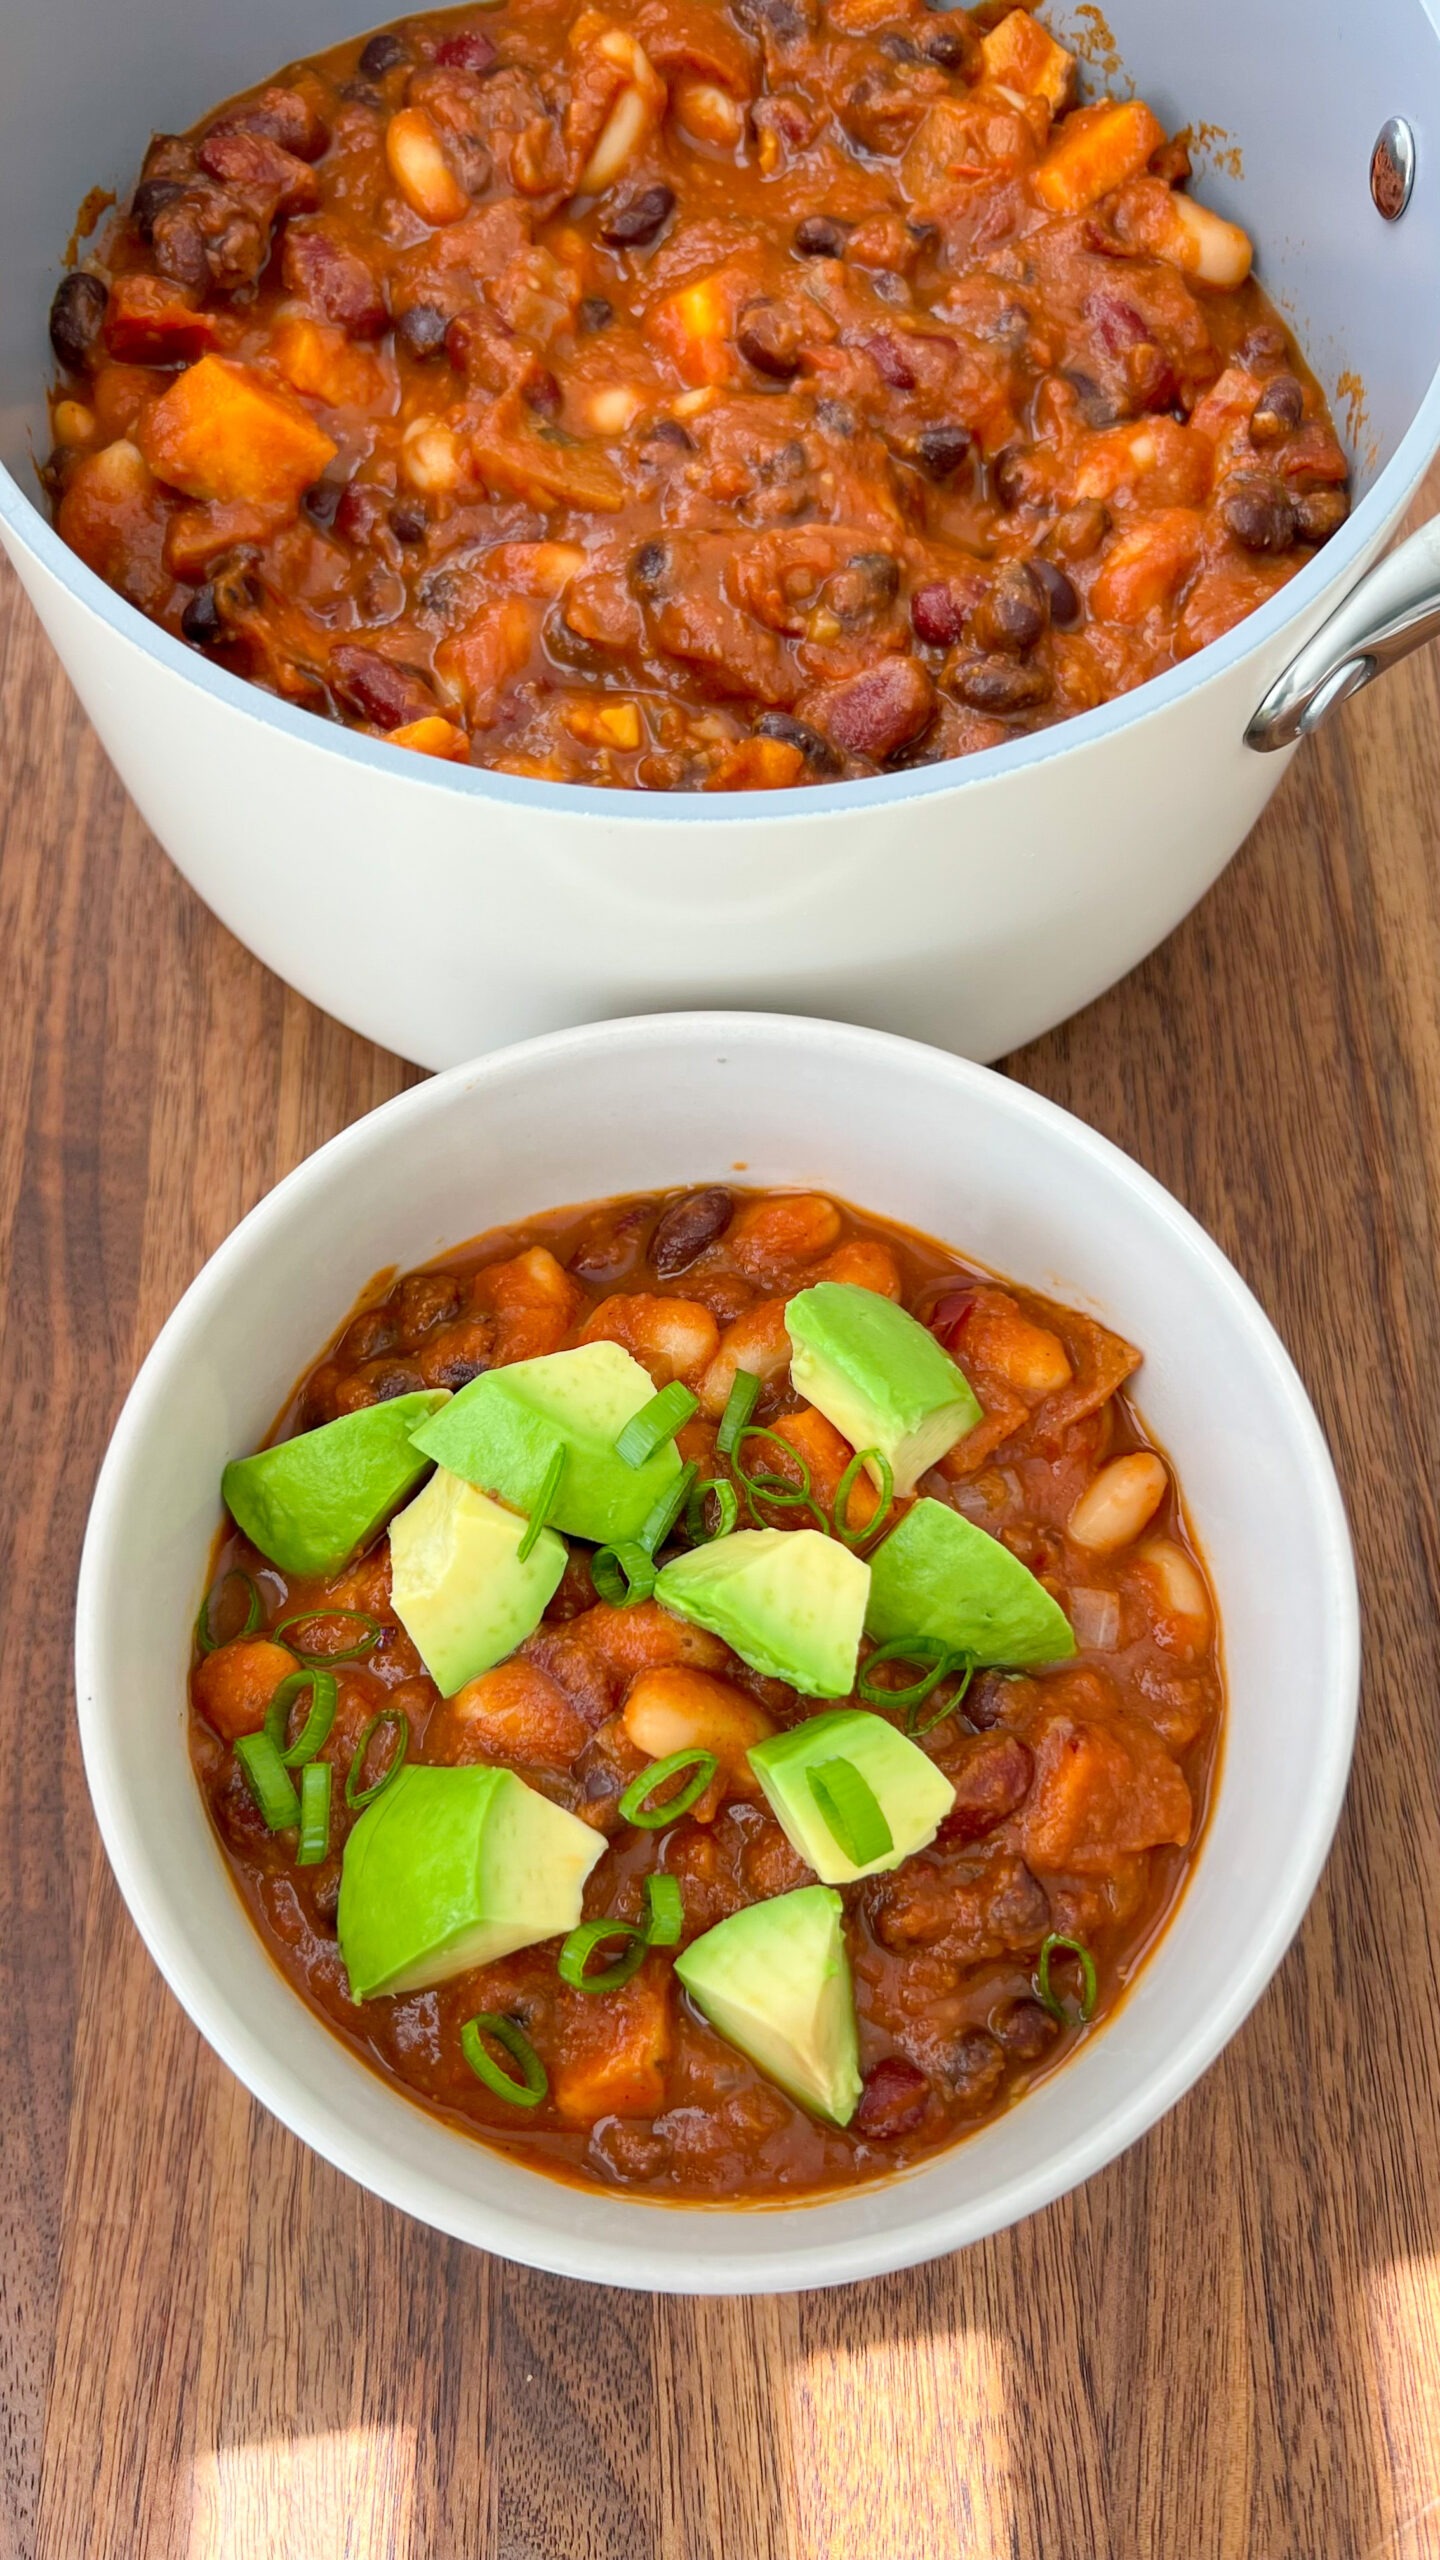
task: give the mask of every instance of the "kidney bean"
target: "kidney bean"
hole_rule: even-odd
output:
[[[1290,498],[1278,481],[1258,476],[1236,475],[1226,483],[1220,502],[1220,515],[1229,530],[1245,549],[1260,553],[1282,554],[1292,546],[1296,533],[1296,513]]]
[[[658,1278],[671,1279],[688,1270],[698,1257],[726,1231],[734,1214],[734,1200],[727,1189],[715,1185],[670,1203],[660,1216],[649,1255]]]
[[[948,479],[959,469],[971,452],[973,440],[969,432],[958,424],[942,423],[925,428],[917,440],[917,456],[929,476],[936,480]]]
[[[630,196],[597,222],[599,237],[609,246],[631,248],[649,245],[658,235],[674,208],[675,192],[665,184],[656,184]]]
[[[946,2060],[946,2074],[956,2099],[966,2112],[979,2113],[992,2104],[998,2094],[1005,2075],[1006,2063],[1004,2052],[993,2036],[981,2028],[962,2035]]]
[[[557,377],[548,368],[540,368],[524,381],[521,395],[526,406],[538,415],[552,417],[557,416],[563,406],[564,395]]]
[[[386,493],[373,483],[351,481],[340,491],[334,510],[332,521],[337,534],[360,547],[368,545],[386,515]]]
[[[1077,590],[1068,575],[1057,564],[1042,556],[1035,556],[1029,563],[1030,572],[1038,582],[1045,596],[1052,624],[1059,628],[1070,628],[1082,619],[1082,606]]]
[[[365,720],[387,730],[433,713],[436,704],[430,687],[418,671],[396,665],[376,651],[351,643],[341,643],[332,650],[329,665],[331,688],[340,702]]]
[[[1003,2049],[1014,2059],[1022,2061],[1037,2061],[1054,2043],[1060,2032],[1059,2022],[1036,2001],[1020,1999],[998,2013],[991,2021],[991,2032]]]
[[[1019,655],[1034,647],[1048,627],[1049,614],[1046,593],[1026,562],[1013,560],[1004,565],[991,588],[978,604],[972,622],[977,643],[986,651]]]
[[[814,215],[803,218],[795,230],[793,246],[801,257],[822,257],[839,260],[843,258],[848,234],[847,226],[829,216]]]
[[[54,294],[49,313],[49,336],[57,359],[71,371],[86,372],[100,339],[108,300],[108,288],[100,278],[82,270],[66,275]]]
[[[272,208],[286,214],[312,209],[318,200],[318,183],[310,166],[262,133],[240,130],[214,130],[202,140],[196,155],[201,168],[220,185],[231,190],[247,207],[258,208],[268,221]]]
[[[282,279],[287,289],[355,339],[379,337],[390,323],[383,288],[367,261],[322,220],[287,224],[281,258]]]
[[[861,2096],[853,2121],[855,2131],[869,2141],[898,2139],[919,2129],[929,2105],[930,2089],[925,2075],[911,2062],[900,2056],[888,2056],[877,2062],[865,2076]]]
[[[736,347],[753,369],[770,379],[789,380],[798,372],[800,360],[800,334],[794,318],[777,303],[759,298],[743,307],[736,330]]]
[[[917,637],[927,645],[944,648],[957,644],[964,633],[970,601],[956,583],[941,580],[929,582],[915,590],[910,601],[911,622]]]
[[[1040,665],[1019,663],[1008,657],[990,656],[971,660],[953,672],[952,685],[957,697],[973,709],[1000,716],[1032,709],[1048,699],[1052,689],[1051,675]]]
[[[303,92],[282,86],[271,86],[249,104],[211,123],[210,134],[250,134],[264,137],[305,162],[317,161],[328,147],[330,136],[327,128]]]
[[[209,647],[221,638],[224,628],[214,586],[207,582],[188,601],[181,614],[181,631],[186,640],[196,647]]]
[[[413,58],[407,43],[393,30],[383,30],[370,38],[363,47],[358,58],[358,69],[367,79],[379,80],[401,65],[410,63]]]
[[[920,733],[933,715],[935,696],[931,676],[919,661],[909,654],[891,656],[830,692],[825,708],[824,726],[833,743],[843,751],[879,761]]]
[[[870,357],[881,377],[888,387],[904,391],[912,390],[917,382],[913,367],[901,344],[888,333],[880,332],[863,342],[865,351]]]
[[[1282,442],[1304,420],[1304,393],[1300,382],[1289,373],[1278,373],[1268,383],[1252,415],[1249,432],[1252,443],[1261,446]]]
[[[437,64],[459,68],[481,76],[493,69],[499,60],[496,46],[484,32],[478,29],[461,29],[442,38],[436,49],[434,58]]]
[[[1350,500],[1347,491],[1331,488],[1302,493],[1292,501],[1298,538],[1319,545],[1329,539],[1347,519],[1350,511]]]
[[[956,1790],[956,1801],[942,1822],[937,1837],[943,1845],[964,1844],[984,1837],[1012,1815],[1027,1796],[1034,1776],[1034,1754],[1019,1736],[998,1732],[980,1735],[968,1745],[958,1768],[948,1771]]]
[[[762,714],[755,723],[756,735],[771,737],[798,748],[815,773],[828,777],[837,775],[842,771],[843,761],[828,741],[809,725],[784,712],[772,710]]]

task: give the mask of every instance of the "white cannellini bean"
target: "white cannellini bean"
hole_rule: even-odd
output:
[[[595,433],[603,435],[622,435],[643,406],[642,396],[626,385],[607,385],[598,389],[590,395],[586,405],[588,422]]]
[[[391,175],[410,208],[424,221],[436,228],[458,220],[469,210],[469,198],[445,156],[438,130],[426,113],[416,108],[404,108],[392,116],[386,129],[385,152]]]
[[[425,494],[437,496],[448,494],[458,485],[461,475],[460,449],[453,433],[440,422],[423,418],[415,420],[406,430],[402,439],[401,467],[408,485]]]
[[[1117,1458],[1102,1468],[1076,1502],[1067,1527],[1073,1541],[1093,1553],[1108,1554],[1132,1543],[1143,1531],[1164,1497],[1169,1479],[1163,1462],[1151,1452],[1135,1452]]]
[[[1253,246],[1246,232],[1184,194],[1174,193],[1170,202],[1177,227],[1173,247],[1161,251],[1208,286],[1229,290],[1237,288],[1248,278],[1253,262]]]
[[[686,78],[677,83],[673,93],[673,113],[682,130],[690,139],[721,148],[734,148],[739,142],[744,132],[744,115],[739,102],[717,84],[696,78]]]
[[[1211,1606],[1204,1582],[1191,1558],[1172,1540],[1160,1539],[1149,1542],[1138,1551],[1138,1559],[1155,1585],[1166,1616],[1178,1622],[1191,1643],[1198,1646],[1207,1640],[1211,1626]]]
[[[613,184],[647,136],[655,120],[654,111],[637,85],[626,85],[615,102],[580,179],[577,191],[584,196],[600,193]]]

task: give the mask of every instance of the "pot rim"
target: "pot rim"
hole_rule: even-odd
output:
[[[539,817],[601,822],[622,817],[626,828],[676,824],[677,815],[703,823],[780,822],[900,806],[964,792],[1102,743],[1260,657],[1322,604],[1333,610],[1337,585],[1352,593],[1358,566],[1394,529],[1440,446],[1440,374],[1437,370],[1409,430],[1347,522],[1301,572],[1265,604],[1187,662],[1104,704],[1021,739],[942,763],[866,780],[745,792],[663,794],[539,780],[423,757],[302,711],[208,661],[141,614],[72,552],[4,464],[0,462],[0,526],[98,622],[217,703],[310,748],[392,776],[402,763],[414,781],[436,792],[509,805]]]
[[[1214,2062],[1264,1992],[1304,1917],[1328,1855],[1348,1780],[1359,1698],[1360,1620],[1352,1542],[1332,1459],[1304,1385],[1263,1308],[1210,1234],[1133,1158],[1057,1104],[989,1069],[899,1036],[805,1017],[699,1010],[604,1022],[516,1043],[428,1079],[368,1113],[307,1157],[258,1202],[205,1263],[160,1331],[126,1398],[100,1471],[86,1532],[76,1604],[76,1698],[84,1764],[98,1828],[130,1914],[169,1987],[220,2058],[288,2129],[368,2190],[456,2237],[556,2274],[635,2289],[726,2294],[787,2291],[865,2279],[931,2259],[1013,2224],[1078,2186],[1152,2128]],[[586,2226],[589,2191],[578,2189],[564,2238],[522,2205],[460,2191],[457,2183],[411,2163],[315,2095],[251,2027],[241,2005],[177,1921],[129,1799],[107,1638],[121,1503],[136,1444],[171,1391],[170,1369],[211,1310],[321,1172],[355,1183],[382,1130],[414,1133],[468,1086],[501,1084],[519,1060],[568,1060],[577,1068],[614,1046],[666,1051],[754,1039],[757,1031],[793,1051],[844,1055],[875,1065],[920,1055],[961,1104],[977,1098],[1016,1127],[1056,1131],[1099,1181],[1126,1190],[1255,1343],[1306,1484],[1316,1554],[1323,1566],[1324,1662],[1302,1813],[1278,1848],[1264,1919],[1222,1993],[1178,2026],[1167,2052],[1124,2087],[1086,2131],[1033,2165],[996,2178],[983,2198],[927,2206],[922,2195],[929,2162],[884,2186],[911,2190],[914,2209],[883,2230],[867,2227],[863,2193],[842,2192],[795,2207],[642,2207],[646,2223],[678,2234],[679,2245],[649,2260],[640,2224],[615,2237]],[[711,2245],[689,2256],[684,2238],[709,2232]],[[835,2204],[848,2209],[848,2228],[835,2228]],[[766,2243],[779,2214],[791,2227]],[[470,2137],[445,2128],[469,2152]]]

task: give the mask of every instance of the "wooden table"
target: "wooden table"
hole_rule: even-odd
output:
[[[0,1727],[0,2560],[1009,2560],[1417,2560],[1440,2551],[1440,1527],[1440,1238],[1433,1177],[1440,1166],[1440,657],[1414,663],[1353,706],[1292,770],[1273,812],[1217,890],[1161,953],[1083,1017],[1012,1061],[1013,1072],[1102,1127],[1181,1195],[1236,1259],[1292,1346],[1335,1446],[1358,1534],[1371,1646],[1358,1761],[1338,1846],[1295,1952],[1224,2060],[1155,2132],[1078,2194],[965,2256],[849,2291],[724,2305],[576,2287],[467,2252],[364,2196],[268,2120],[200,2043],[143,1954],[98,1851],[75,1744],[69,1667],[72,1584],[92,1478],[113,1416],[145,1347],[192,1274],[244,1211],[301,1155],[414,1076],[288,994],[206,914],[130,810],[13,585],[0,635],[0,1289],[0,1569],[7,1606]]]

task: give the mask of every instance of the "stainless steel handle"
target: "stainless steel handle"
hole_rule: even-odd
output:
[[[1392,665],[1440,634],[1440,518],[1436,518],[1370,571],[1301,650],[1270,691],[1246,730],[1246,744],[1263,753],[1288,747],[1317,731],[1332,711]]]

